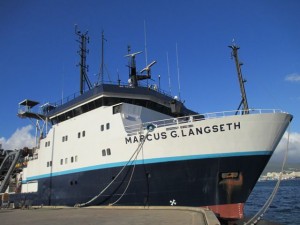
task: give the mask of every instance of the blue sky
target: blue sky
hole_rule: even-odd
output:
[[[161,74],[161,85],[164,90],[169,91],[168,80],[167,54],[168,54],[171,80],[171,91],[173,95],[178,95],[176,56],[176,42],[178,47],[178,55],[180,74],[181,97],[189,108],[202,113],[237,109],[240,102],[240,92],[234,62],[231,58],[231,50],[227,47],[233,39],[241,47],[239,56],[244,65],[242,69],[244,76],[247,80],[246,86],[249,108],[281,109],[294,115],[291,132],[300,133],[299,111],[300,95],[300,2],[296,0],[281,1],[277,0],[263,0],[239,1],[235,0],[219,1],[214,0],[176,1],[159,0],[97,1],[46,0],[8,1],[0,0],[0,85],[0,97],[2,106],[0,112],[0,138],[9,139],[17,129],[32,123],[28,120],[22,120],[16,116],[19,102],[27,98],[43,103],[56,101],[79,90],[79,68],[75,66],[79,62],[78,45],[74,31],[74,24],[78,24],[80,30],[89,31],[90,41],[87,62],[89,66],[89,75],[92,82],[96,82],[99,71],[101,51],[101,31],[104,30],[107,41],[105,45],[105,64],[111,80],[116,81],[118,72],[123,83],[128,80],[127,59],[123,57],[127,52],[127,45],[130,44],[132,51],[144,51],[145,45],[144,24],[146,24],[148,62],[157,61],[152,70],[153,79],[157,81],[157,76]],[[145,67],[145,54],[137,58],[138,69]],[[109,79],[106,72],[105,80]]]

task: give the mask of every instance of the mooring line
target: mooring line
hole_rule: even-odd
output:
[[[115,181],[120,175],[127,166],[131,163],[131,165],[135,162],[146,140],[146,138],[149,132],[153,131],[154,127],[154,125],[153,124],[151,128],[149,128],[147,126],[147,132],[145,136],[139,144],[137,148],[132,155],[128,161],[122,168],[119,172],[109,184],[103,189],[98,194],[88,201],[84,203],[77,204],[73,207],[84,207],[88,205],[100,197]],[[128,188],[132,178],[136,163],[134,166],[133,170],[131,174],[130,181],[129,181],[127,186],[119,199],[117,199],[114,203],[110,204],[113,205],[119,201],[124,195]],[[133,162],[132,160],[133,158]]]
[[[282,165],[281,170],[278,181],[277,182],[270,196],[263,206],[251,219],[244,223],[244,225],[249,225],[247,224],[253,225],[257,224],[263,217],[265,213],[269,208],[279,188],[282,178],[282,176],[287,159],[289,147],[290,126],[290,121],[288,126],[289,128],[289,129],[287,133],[288,135],[287,140],[287,144],[283,162]]]

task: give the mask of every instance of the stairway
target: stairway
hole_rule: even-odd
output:
[[[3,181],[1,178],[0,183],[0,193],[4,193],[6,190],[9,184],[9,181],[10,177],[14,171],[16,165],[18,161],[22,151],[20,150],[16,150],[8,153],[2,162],[0,166],[0,175],[4,174],[3,175]]]

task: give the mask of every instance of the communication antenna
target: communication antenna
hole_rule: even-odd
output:
[[[62,81],[62,89],[61,104],[65,103],[63,102],[64,100],[64,83],[65,71],[65,67],[63,66]]]
[[[231,46],[227,46],[232,49],[232,53],[231,53],[234,58],[236,66],[238,76],[242,98],[241,102],[238,108],[238,111],[240,108],[242,104],[243,106],[243,114],[249,114],[249,109],[246,94],[244,83],[247,81],[244,79],[243,78],[241,68],[241,66],[244,64],[240,62],[238,56],[238,51],[240,47],[233,43]]]
[[[101,54],[101,62],[99,74],[98,81],[98,83],[100,79],[102,84],[103,84],[104,80],[104,41],[108,41],[104,38],[104,32],[102,29],[101,43],[102,47]]]
[[[80,50],[77,52],[80,56],[80,61],[78,65],[76,66],[80,66],[80,94],[83,94],[85,90],[85,85],[86,83],[88,87],[90,90],[92,86],[87,74],[88,70],[88,65],[86,65],[86,57],[89,52],[89,50],[87,50],[87,43],[89,43],[88,31],[84,32],[86,33],[80,33],[82,32],[77,29],[77,24],[75,24],[75,33],[78,37],[77,43],[78,41],[80,45]]]
[[[161,75],[158,75],[159,85],[158,83],[158,88],[160,91],[160,83]]]
[[[128,58],[128,63],[129,75],[131,73],[130,60],[129,56]],[[128,43],[127,47],[127,51],[128,55],[129,55],[131,51],[131,47]],[[125,57],[126,57],[126,56],[125,55]]]
[[[118,80],[118,86],[122,85],[121,84],[121,82],[119,74],[119,70],[117,68],[117,74],[118,78],[117,82]]]
[[[146,22],[144,19],[144,40],[145,44],[144,42],[145,48],[145,63],[146,61],[145,65],[148,65],[148,62],[147,57],[148,59],[147,50],[147,42],[146,27]]]
[[[169,86],[169,90],[171,96],[171,81],[170,72],[169,59],[168,52],[166,53],[167,59],[167,68],[168,72]]]
[[[181,99],[180,92],[181,92],[180,83],[180,72],[179,67],[178,52],[178,46],[176,42],[176,52],[177,66],[177,70],[178,84],[178,90],[179,94],[178,92],[179,101]]]

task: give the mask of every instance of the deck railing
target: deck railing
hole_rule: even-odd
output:
[[[52,103],[50,104],[56,107],[58,107],[80,96],[81,95],[79,91],[67,96],[62,99]],[[155,85],[149,85],[149,84],[144,82],[140,82],[138,87],[142,87],[147,88],[160,93],[169,97],[174,98],[171,94]],[[106,82],[99,84],[95,84],[94,87],[96,87],[100,85],[105,84],[115,85],[121,87],[128,88],[132,88],[128,83],[124,82],[118,82],[106,81]],[[177,100],[180,101],[180,99]]]
[[[149,125],[153,125],[156,128],[168,126],[173,125],[177,125],[190,122],[197,121],[212,119],[225,117],[237,115],[245,115],[246,111],[242,110],[237,110],[233,111],[227,111],[208,113],[194,115],[186,116],[182,117],[172,118],[161,120],[153,121],[126,126],[125,127],[126,132],[130,135],[131,134],[137,134],[135,133],[146,129],[148,129]],[[278,109],[249,109],[247,112],[249,114],[256,114],[275,113],[284,113],[282,110]]]

